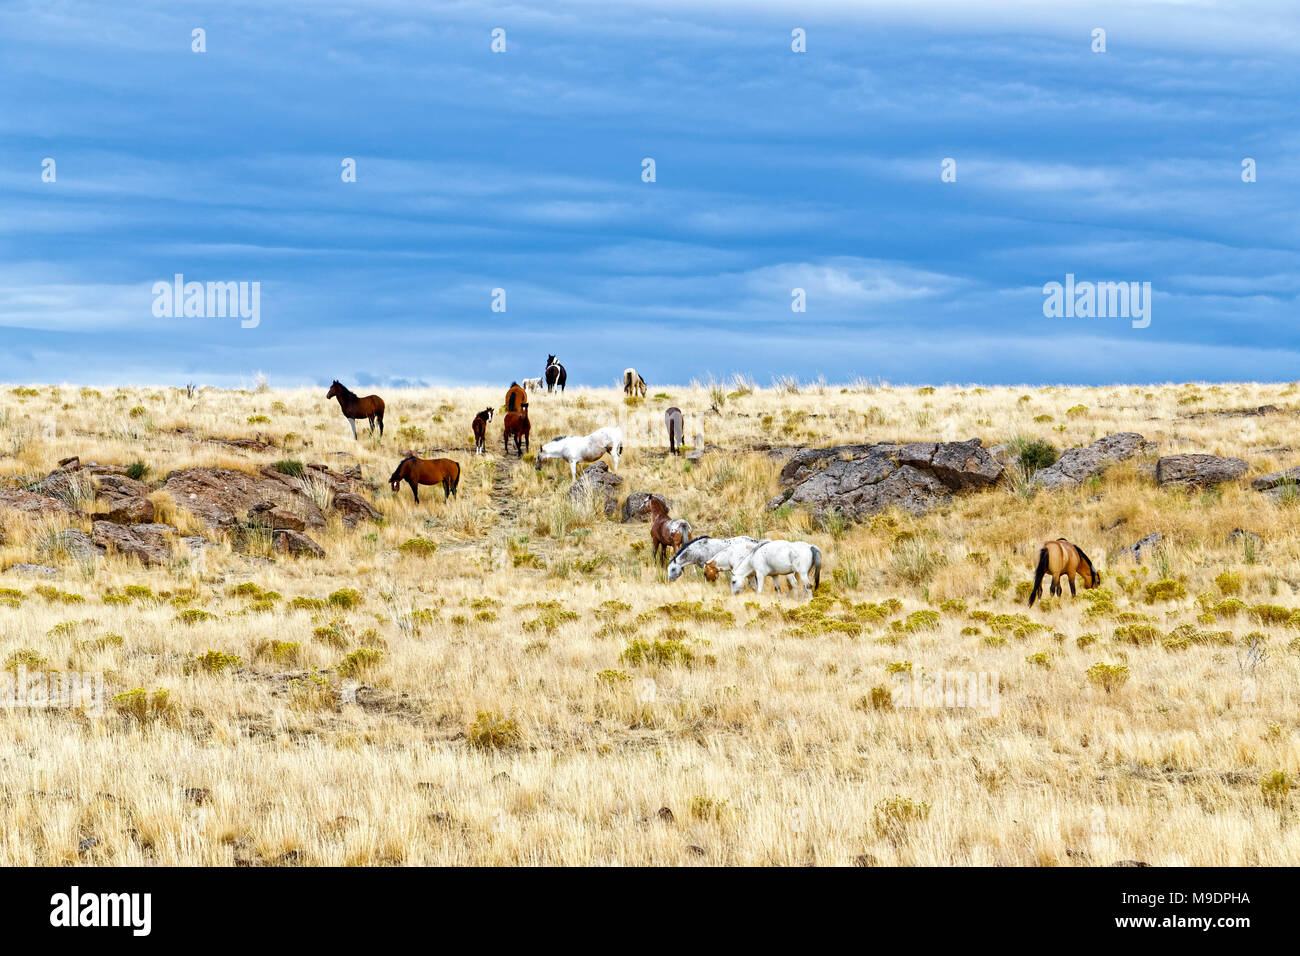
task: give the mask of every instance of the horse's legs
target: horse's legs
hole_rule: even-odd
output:
[[[445,501],[449,499],[451,495],[450,478],[444,478],[442,482],[443,488],[444,486]]]
[[[355,419],[349,418],[348,421],[350,425],[354,435],[354,440],[358,440],[356,428]]]
[[[412,479],[408,479],[408,483],[412,491],[415,502],[419,504],[418,485],[416,481]]]
[[[1076,596],[1076,589],[1074,573],[1072,572],[1067,572],[1072,598]]]

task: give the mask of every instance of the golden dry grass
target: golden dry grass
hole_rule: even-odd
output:
[[[146,570],[113,556],[89,566],[41,549],[57,526],[9,519],[0,569],[22,562],[58,563],[63,578],[45,583],[1,573],[0,624],[0,660],[104,675],[112,698],[99,718],[70,710],[0,709],[0,864],[684,864],[1077,865],[1137,858],[1154,864],[1275,865],[1300,863],[1297,794],[1269,776],[1300,771],[1300,615],[1293,615],[1300,575],[1296,506],[1254,493],[1245,481],[1200,494],[1157,489],[1149,458],[1121,464],[1077,490],[1031,494],[1011,483],[920,519],[888,514],[857,526],[815,521],[800,511],[765,511],[781,462],[754,446],[980,437],[988,447],[1024,435],[1070,447],[1119,430],[1139,431],[1166,453],[1196,451],[1244,456],[1252,476],[1295,464],[1296,386],[1253,385],[1022,389],[845,387],[759,388],[738,384],[667,388],[631,409],[613,389],[532,397],[534,451],[544,438],[625,420],[624,491],[662,491],[700,533],[801,537],[826,553],[825,594],[809,604],[708,585],[692,572],[671,585],[650,562],[647,526],[607,520],[567,499],[568,468],[553,462],[540,474],[501,457],[500,419],[491,424],[487,458],[471,456],[470,419],[505,389],[388,390],[388,437],[355,442],[325,389],[236,392],[5,386],[0,392],[0,485],[42,477],[65,455],[114,464],[147,463],[152,480],[189,465],[251,468],[283,458],[362,467],[385,522],[318,534],[326,560],[254,560],[223,548],[202,561]],[[1029,610],[1021,598],[1037,543],[1059,535],[1081,543],[1105,573],[1102,600],[1050,600]],[[890,706],[891,672],[991,674],[998,682],[1000,709]],[[383,484],[403,449],[455,456],[464,466],[458,501],[426,488],[420,506]],[[681,406],[688,437],[723,447],[692,465],[665,457],[662,410]],[[1164,551],[1139,569],[1117,552],[1152,530],[1165,534]],[[1127,668],[1128,680],[1108,690],[1086,676],[1096,662]],[[209,440],[257,434],[277,447],[255,455]],[[362,594],[358,605],[289,606],[351,588]],[[1282,412],[1248,419],[1219,413],[1269,403]],[[158,494],[165,520],[202,529]],[[1267,652],[1252,672],[1244,648],[1253,634]],[[1256,550],[1228,538],[1235,527],[1263,536]],[[437,543],[431,556],[400,547],[415,537]]]

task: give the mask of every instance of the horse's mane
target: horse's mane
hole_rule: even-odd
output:
[[[357,395],[340,382],[335,379],[333,384],[337,386],[344,397],[353,398],[357,398]]]
[[[1096,572],[1092,562],[1083,550],[1076,545],[1073,546],[1082,560],[1087,566],[1092,577],[1096,578]]]

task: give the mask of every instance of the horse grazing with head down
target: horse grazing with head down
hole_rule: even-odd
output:
[[[559,459],[569,462],[571,469],[571,479],[577,480],[577,464],[594,462],[607,452],[611,455],[614,470],[617,471],[624,446],[622,430],[615,426],[606,426],[586,437],[562,436],[545,443],[537,455],[536,470],[541,470],[542,461],[550,459]]]
[[[655,495],[650,495],[649,502],[651,517],[650,535],[653,545],[653,557],[662,565],[668,562],[668,549],[673,548],[674,558],[691,540],[691,526],[683,519],[671,519],[664,501]]]
[[[547,392],[550,393],[557,386],[562,394],[567,380],[567,373],[564,367],[556,361],[556,355],[550,354],[547,360],[544,372],[544,376]]]
[[[1075,577],[1076,573],[1081,577],[1085,590],[1097,587],[1100,583],[1101,577],[1086,554],[1063,537],[1053,541],[1045,542],[1039,550],[1034,582],[1029,601],[1031,608],[1042,593],[1042,579],[1048,575],[1052,576],[1049,595],[1063,595],[1063,588],[1058,579],[1064,574],[1068,578],[1072,596],[1076,596]]]
[[[752,550],[759,542],[755,539],[744,536],[728,538],[718,538],[703,535],[692,538],[678,550],[667,566],[667,581],[674,581],[684,573],[686,567],[693,566],[703,570],[716,558],[733,547],[743,544]],[[718,566],[714,565],[714,572],[711,577],[705,572],[710,581],[716,580]],[[727,569],[731,566],[728,562]]]
[[[412,491],[415,502],[419,503],[418,485],[442,485],[445,493],[445,500],[456,494],[460,476],[460,465],[451,459],[420,459],[413,454],[409,454],[399,464],[389,480],[392,491],[397,492],[402,481],[406,481]]]
[[[630,396],[638,395],[643,398],[647,394],[648,388],[647,384],[641,375],[633,368],[626,368],[623,373],[622,379],[625,395]]]
[[[526,390],[517,382],[513,382],[506,394],[505,407],[505,412],[519,412],[523,406],[527,404],[528,400]]]
[[[490,406],[477,414],[472,423],[472,427],[475,443],[474,452],[480,454],[485,454],[486,426],[493,418],[493,409]]]
[[[518,455],[522,459],[524,449],[528,449],[531,427],[528,415],[528,403],[524,401],[519,412],[507,412],[504,418],[503,437],[504,452],[508,454],[509,440],[513,437],[515,441]],[[523,445],[521,449],[521,437]]]
[[[369,420],[370,428],[372,435],[378,420],[380,435],[383,436],[383,421],[385,406],[384,400],[375,394],[361,398],[344,386],[335,379],[326,395],[327,399],[337,398],[343,414],[351,426],[356,441],[356,419],[365,418]]]
[[[683,443],[684,427],[684,419],[681,410],[675,406],[666,409],[664,418],[669,440],[671,454],[680,454],[679,449]]]
[[[811,591],[814,595],[820,583],[822,556],[820,549],[808,543],[777,540],[771,540],[762,543],[731,570],[731,590],[734,595],[743,590],[750,576],[756,577],[755,590],[762,594],[764,580],[769,576],[778,579],[783,575],[790,575],[792,586],[795,577],[806,590],[810,585],[809,573],[812,572]]]

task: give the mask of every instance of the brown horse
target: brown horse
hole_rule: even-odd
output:
[[[485,453],[486,427],[487,423],[491,421],[493,416],[493,409],[489,407],[478,413],[472,423],[472,429],[475,441],[474,452],[480,454]]]
[[[504,416],[503,443],[505,453],[508,454],[508,446],[510,438],[514,438],[518,455],[522,458],[523,450],[528,448],[531,428],[528,413],[528,403],[524,401],[519,412],[509,412]],[[523,447],[520,446],[521,436],[523,441]]]
[[[442,485],[445,493],[445,500],[456,494],[460,476],[460,465],[451,459],[420,459],[412,454],[406,457],[399,464],[389,480],[392,491],[396,494],[402,481],[406,481],[412,491],[415,501],[419,502],[418,485]]]
[[[649,507],[651,514],[650,536],[653,544],[653,558],[662,565],[666,565],[669,557],[668,549],[673,547],[675,556],[691,539],[691,526],[683,519],[671,519],[664,501],[653,495],[649,498]]]
[[[505,407],[505,412],[519,412],[528,402],[528,398],[525,389],[516,382],[513,382],[506,394]]]
[[[1101,577],[1086,554],[1081,549],[1061,537],[1054,541],[1045,542],[1039,550],[1034,582],[1029,601],[1031,608],[1042,593],[1042,581],[1045,575],[1051,575],[1050,595],[1064,595],[1059,579],[1063,574],[1068,578],[1072,596],[1076,595],[1075,574],[1080,575],[1085,590],[1097,587],[1100,583]]]
[[[377,421],[379,425],[380,436],[383,436],[383,421],[385,406],[384,400],[375,394],[363,398],[359,397],[335,379],[326,395],[327,399],[337,397],[343,413],[351,426],[356,440],[357,436],[355,421],[361,417],[369,420],[370,428],[372,435]]]

